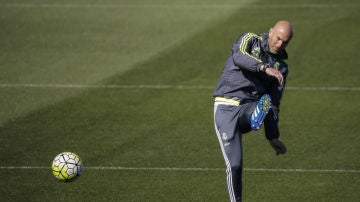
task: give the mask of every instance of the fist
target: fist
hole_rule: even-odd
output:
[[[277,70],[273,68],[267,68],[265,71],[267,75],[271,76],[277,79],[279,83],[279,84],[281,87],[284,83],[284,78],[280,71]]]
[[[276,155],[283,154],[285,154],[287,150],[286,151],[286,147],[280,140],[276,139],[273,139],[269,141],[270,143],[270,144],[275,151],[276,153]]]

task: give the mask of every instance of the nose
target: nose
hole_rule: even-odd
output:
[[[283,41],[279,40],[277,46],[278,44],[278,48],[282,48],[283,47],[285,43]]]

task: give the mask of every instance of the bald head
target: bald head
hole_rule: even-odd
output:
[[[293,24],[292,26],[291,22],[282,20],[283,21],[278,21],[274,26],[272,29],[274,29],[285,34],[285,35],[289,35],[291,40],[292,35],[293,36],[294,31]]]
[[[287,46],[291,39],[294,33],[294,28],[291,22],[283,20],[282,20],[280,21],[279,21],[270,29],[269,34],[269,40],[268,38],[270,52],[274,54],[278,54]]]

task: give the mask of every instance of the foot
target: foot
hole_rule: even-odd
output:
[[[261,98],[252,114],[251,119],[251,128],[254,130],[259,130],[265,118],[271,107],[271,99],[269,95],[268,94],[264,94]]]

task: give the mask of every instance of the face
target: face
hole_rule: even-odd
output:
[[[281,27],[273,27],[275,28],[271,28],[269,32],[269,38],[268,40],[270,52],[274,54],[278,54],[287,46],[291,39],[291,31],[285,28]]]

